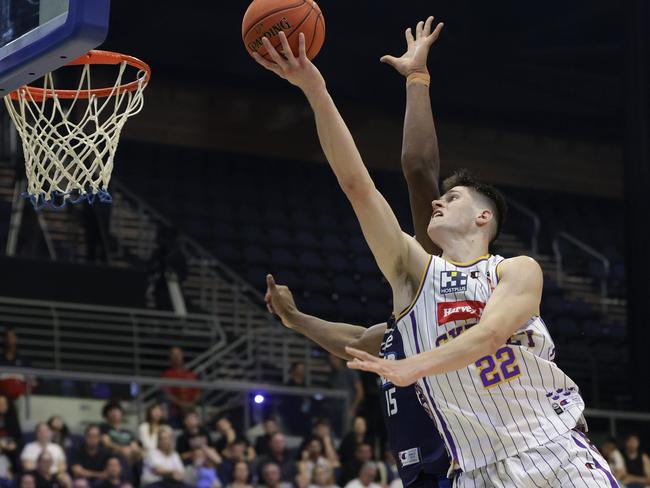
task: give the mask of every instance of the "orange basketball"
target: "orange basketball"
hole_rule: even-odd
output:
[[[262,38],[267,37],[275,48],[280,51],[280,40],[278,36],[279,32],[284,31],[293,52],[297,55],[299,44],[299,33],[303,32],[305,36],[307,55],[310,60],[316,56],[322,47],[325,36],[325,24],[323,14],[314,0],[254,0],[245,13],[242,25],[242,35],[244,43],[249,53],[257,52],[267,59],[271,59],[262,43]]]

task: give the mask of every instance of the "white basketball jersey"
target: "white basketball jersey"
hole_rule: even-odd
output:
[[[555,346],[541,317],[533,316],[493,356],[486,356],[465,368],[448,373],[423,378],[416,384],[421,402],[438,427],[453,461],[465,472],[494,463],[548,442],[575,427],[585,407],[577,385],[554,364]],[[497,267],[505,258],[488,255],[472,263],[453,263],[432,255],[413,304],[397,317],[397,325],[404,339],[406,357],[437,348],[479,322],[485,306],[498,283]]]

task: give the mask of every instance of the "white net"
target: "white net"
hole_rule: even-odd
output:
[[[61,207],[68,202],[76,203],[86,199],[92,203],[96,198],[103,202],[112,201],[108,189],[113,167],[113,161],[121,132],[127,119],[141,111],[144,99],[143,93],[147,80],[144,70],[137,73],[137,87],[131,91],[120,89],[128,64],[123,62],[118,65],[119,71],[115,84],[106,96],[81,96],[82,92],[88,93],[91,89],[91,64],[83,65],[79,85],[72,98],[62,98],[55,92],[52,74],[47,74],[44,78],[43,91],[45,96],[35,94],[26,87],[19,88],[16,100],[6,95],[5,104],[22,140],[28,184],[27,195],[36,208],[47,206]]]

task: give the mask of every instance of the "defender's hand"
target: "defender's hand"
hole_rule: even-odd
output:
[[[401,74],[406,77],[414,73],[421,73],[428,74],[427,61],[429,51],[431,47],[437,40],[444,25],[445,24],[439,22],[432,33],[431,29],[434,21],[434,17],[429,17],[426,22],[421,21],[417,24],[415,39],[410,28],[406,30],[407,51],[402,57],[398,58],[389,55],[381,57],[381,62],[386,63],[392,66]]]
[[[265,301],[269,312],[279,316],[285,326],[289,328],[293,328],[291,317],[297,312],[297,308],[291,292],[287,286],[279,285],[276,284],[273,276],[269,274],[267,277],[267,291],[265,297]]]
[[[420,377],[416,363],[413,357],[400,360],[389,360],[379,358],[360,350],[346,346],[345,351],[355,359],[348,361],[347,366],[351,369],[373,372],[397,386],[402,387],[408,386],[416,382]]]
[[[282,47],[282,54],[278,53],[266,36],[262,40],[264,46],[274,62],[268,61],[257,53],[253,53],[253,58],[261,65],[294,85],[299,87],[303,92],[308,93],[325,87],[325,83],[324,79],[319,71],[315,66],[307,57],[306,52],[305,37],[303,33],[299,33],[299,52],[297,57],[292,52],[284,32],[278,34]]]

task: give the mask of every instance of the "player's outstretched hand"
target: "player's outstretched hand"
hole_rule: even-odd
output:
[[[273,277],[270,273],[266,278],[267,284],[267,291],[265,295],[265,301],[269,312],[278,316],[279,316],[285,326],[292,329],[292,323],[290,319],[297,311],[297,308],[291,292],[287,286],[277,285]]]
[[[430,48],[437,40],[445,24],[439,22],[432,32],[434,17],[429,17],[426,22],[422,21],[417,24],[415,37],[413,36],[412,29],[408,28],[406,31],[407,50],[405,54],[398,58],[388,55],[381,57],[381,62],[391,65],[401,74],[407,77],[414,73],[419,73],[428,74],[427,61]]]
[[[299,52],[297,56],[292,52],[284,32],[280,32],[278,35],[281,42],[282,50],[282,54],[277,51],[266,37],[262,38],[263,45],[273,60],[272,62],[264,58],[257,53],[253,53],[253,58],[261,65],[294,85],[299,87],[306,93],[326,87],[324,79],[319,71],[315,66],[307,57],[306,52],[305,37],[303,33],[299,33]]]
[[[414,357],[400,360],[388,360],[379,358],[368,353],[351,347],[344,348],[348,354],[354,358],[352,361],[348,361],[347,366],[351,369],[361,370],[375,373],[397,386],[401,387],[408,386],[416,382],[419,378],[418,371]]]

